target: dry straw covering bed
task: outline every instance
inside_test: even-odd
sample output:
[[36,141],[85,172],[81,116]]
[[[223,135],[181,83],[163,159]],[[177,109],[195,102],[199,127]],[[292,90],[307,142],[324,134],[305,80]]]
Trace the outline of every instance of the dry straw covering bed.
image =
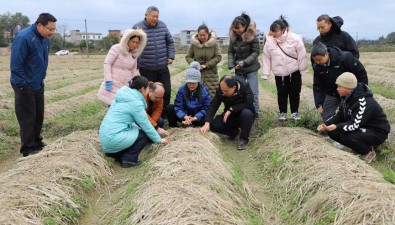
[[47,147],[39,154],[19,159],[15,166],[8,171],[0,175],[0,224],[68,224],[76,219],[76,216],[81,212],[83,203],[84,192],[101,184],[110,175],[110,171],[104,158],[100,152],[97,131],[87,131],[75,132],[65,137],[59,139],[55,142]]
[[286,215],[295,224],[395,224],[395,186],[385,181],[380,173],[351,153],[334,148],[322,138],[306,129],[298,128],[277,128],[270,131],[265,138],[263,144],[264,148],[259,151],[268,157],[263,165],[270,176],[275,196],[274,203],[281,214]]
[[197,129],[190,128],[175,132],[172,136],[174,139],[167,145],[159,150],[158,154],[150,160],[151,168],[147,175],[147,181],[140,185],[137,192],[135,201],[137,210],[130,218],[128,224],[167,224],[171,225],[198,224],[247,224],[240,213],[241,207],[246,207],[247,200],[252,200],[257,206],[259,203],[253,196],[244,191],[238,191],[238,189],[232,180],[233,173],[227,164],[222,159],[218,149],[214,146],[208,135],[202,136]]

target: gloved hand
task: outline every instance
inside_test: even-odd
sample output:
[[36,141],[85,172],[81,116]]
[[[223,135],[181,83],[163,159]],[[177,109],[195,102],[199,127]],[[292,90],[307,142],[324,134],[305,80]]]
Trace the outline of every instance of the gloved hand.
[[241,69],[244,65],[244,61],[239,61],[238,66],[239,64],[239,66]]
[[105,84],[106,91],[110,92],[111,91],[113,82],[111,81],[106,81]]
[[235,76],[235,68],[234,67],[230,69],[230,72],[231,76]]

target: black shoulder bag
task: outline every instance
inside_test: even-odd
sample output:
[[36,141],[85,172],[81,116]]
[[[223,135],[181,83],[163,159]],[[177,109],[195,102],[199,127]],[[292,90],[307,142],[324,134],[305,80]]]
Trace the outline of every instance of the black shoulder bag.
[[284,51],[277,42],[277,45],[285,55],[293,59],[297,60],[297,58],[296,58],[292,56],[291,56]]

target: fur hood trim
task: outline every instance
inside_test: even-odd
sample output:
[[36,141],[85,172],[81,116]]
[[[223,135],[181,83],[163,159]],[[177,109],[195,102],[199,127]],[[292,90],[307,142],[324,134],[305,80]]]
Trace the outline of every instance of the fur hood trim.
[[[249,27],[248,25],[247,31],[244,32],[241,36],[243,41],[246,42],[250,42],[254,40],[256,33],[256,23],[253,21],[251,21]],[[233,30],[233,27],[232,24],[229,30],[229,34],[230,42],[235,44],[237,35],[236,34]]]
[[199,34],[195,33],[191,36],[191,45],[195,46],[199,48],[208,47],[213,47],[217,42],[217,36],[215,32],[213,31],[210,32],[210,37],[208,41],[203,44],[202,45],[198,39],[198,35]]
[[121,49],[121,51],[123,55],[127,55],[129,51],[128,42],[131,37],[135,35],[139,37],[140,37],[140,43],[137,48],[132,54],[134,58],[136,58],[140,56],[144,49],[146,45],[147,41],[147,37],[145,32],[141,29],[126,29],[120,41]]

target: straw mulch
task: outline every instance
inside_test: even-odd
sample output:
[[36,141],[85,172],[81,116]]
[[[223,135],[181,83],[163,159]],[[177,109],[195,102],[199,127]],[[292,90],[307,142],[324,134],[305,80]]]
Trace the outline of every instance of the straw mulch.
[[24,158],[19,159],[15,166],[8,171],[0,175],[0,219],[0,224],[42,224],[47,221],[55,222],[57,224],[68,224],[75,221],[76,217],[72,217],[81,213],[85,191],[89,191],[87,186],[83,187],[84,182],[88,180],[91,182],[91,188],[102,184],[111,174],[106,162],[101,153],[97,131],[87,131],[75,132],[58,140],[45,148],[41,153]]
[[147,181],[140,185],[136,194],[135,204],[137,209],[130,218],[128,224],[169,224],[173,225],[178,224],[182,225],[187,224],[245,224],[246,222],[240,214],[241,207],[246,207],[246,201],[254,202],[257,205],[261,204],[250,194],[244,191],[242,187],[238,189],[232,180],[233,173],[229,167],[222,159],[218,149],[214,146],[209,137],[218,137],[213,134],[201,135],[197,129],[190,128],[175,132],[172,136],[174,139],[167,145],[160,149],[157,155],[149,161],[152,166],[147,174]]
[[351,153],[334,148],[322,138],[308,130],[300,128],[277,128],[270,131],[264,139],[260,153],[267,157],[263,165],[272,185],[275,197],[274,204],[282,215],[287,214],[292,222],[298,224],[395,224],[395,186],[385,181],[380,173]]
[[391,151],[387,154],[385,154],[385,161],[389,166],[391,169],[395,170],[395,129],[395,124],[391,124],[391,132],[389,133],[388,138],[382,145],[383,148],[390,150]]

